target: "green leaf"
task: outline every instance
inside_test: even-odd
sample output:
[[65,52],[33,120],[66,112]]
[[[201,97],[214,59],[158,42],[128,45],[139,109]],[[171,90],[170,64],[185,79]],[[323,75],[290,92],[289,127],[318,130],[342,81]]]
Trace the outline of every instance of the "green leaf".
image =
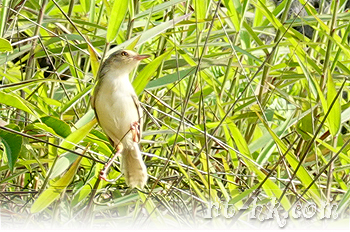
[[234,4],[234,1],[230,0],[224,0],[223,2],[226,7],[228,11],[227,15],[230,17],[231,21],[232,22],[234,26],[236,31],[240,31],[240,21],[239,15],[237,11],[237,9]]
[[239,151],[243,154],[249,157],[251,157],[251,155],[247,144],[243,136],[233,121],[232,121],[228,118],[226,118],[228,128],[230,129],[231,133],[232,136]]
[[109,2],[110,1],[104,0],[103,1],[104,5],[106,9],[107,16],[110,16],[111,14],[112,8]]
[[156,89],[181,80],[186,77],[191,75],[195,73],[196,67],[193,67],[191,68],[170,74],[164,76],[156,79],[149,82],[145,88],[148,90]]
[[[69,152],[63,154],[58,158],[57,162],[53,168],[52,172],[50,176],[50,179],[53,179],[65,172],[70,165],[75,162],[75,161],[79,156],[73,153]],[[78,152],[82,150],[77,150]]]
[[135,89],[136,94],[139,95],[145,88],[156,71],[163,61],[164,60],[169,56],[172,51],[173,50],[170,50],[161,55],[155,59],[145,67],[142,70],[137,76],[133,82],[133,85]]
[[237,196],[233,198],[229,201],[229,204],[234,204],[234,205],[238,203],[238,202],[243,200],[247,197],[249,197],[249,195],[259,187],[260,183],[257,184],[253,186],[241,193]]
[[71,133],[60,145],[62,147],[66,148],[71,149],[83,139],[90,131],[97,122],[97,121],[98,120],[94,119],[92,120],[77,130]]
[[2,0],[1,3],[2,7],[0,7],[0,36],[2,36],[6,33],[3,33],[6,31],[7,27],[8,19],[7,21],[9,7],[7,6],[11,5],[10,2],[10,0]]
[[[90,179],[86,181],[84,185],[83,185],[79,188],[77,190],[73,199],[71,205],[74,206],[78,204],[84,200],[85,198],[89,196],[92,190],[91,186],[94,186],[95,182],[100,180],[94,176],[96,175],[90,175],[91,177]],[[100,182],[100,186],[101,184],[103,182]]]
[[327,110],[330,110],[330,112],[327,119],[329,127],[330,132],[332,136],[336,136],[339,132],[340,131],[341,117],[341,107],[340,98],[336,99],[332,107],[333,108],[330,108],[332,103],[337,96],[337,92],[331,73],[328,73],[327,90],[328,88],[327,95]]
[[99,67],[100,64],[97,56],[96,53],[95,53],[93,48],[92,48],[89,44],[88,49],[90,56],[91,67],[94,78],[95,76],[96,78],[97,74]]
[[[275,197],[279,199],[282,196],[283,192],[271,179],[266,179],[265,183],[262,186],[262,187],[267,195],[271,197]],[[244,159],[248,166],[250,170],[257,174],[259,178],[261,181],[265,179],[267,177],[266,176],[262,171],[258,169],[252,161],[245,158]],[[287,197],[284,195],[281,201],[281,205],[283,206],[285,210],[289,210],[291,207],[291,205]]]
[[[225,130],[226,140],[230,140],[233,138],[234,141],[237,147],[241,154],[243,154],[243,155],[251,158],[251,154],[249,150],[248,146],[243,136],[233,121],[228,117],[225,120],[226,125],[230,132],[229,134],[227,130],[226,132]],[[223,118],[225,115],[226,114],[224,109],[220,106],[222,105],[218,103],[218,107],[220,111],[220,116]],[[236,165],[238,165],[238,161],[234,160],[237,158],[235,157],[233,157],[233,163]]]
[[78,100],[80,100],[90,93],[92,88],[93,88],[93,85],[91,85],[89,86],[77,94],[69,101],[64,104],[60,111],[62,113],[63,113],[70,109],[75,105],[81,101]]
[[40,122],[41,121],[48,126],[53,129],[56,133],[58,135],[64,138],[65,138],[71,134],[71,129],[69,125],[63,121],[55,117],[49,116],[47,116],[40,118]]
[[1,38],[0,39],[0,52],[12,52],[13,50],[13,49],[10,42],[5,39]]
[[36,123],[32,123],[25,127],[24,130],[28,132],[33,131],[38,131],[36,130],[43,131],[50,133],[54,135],[59,136],[52,128],[43,123],[35,122]]
[[119,49],[121,49],[125,47],[128,47],[128,45],[133,43],[134,40],[138,40],[137,46],[139,46],[145,43],[146,41],[150,41],[151,39],[156,37],[168,29],[173,27],[178,23],[184,20],[189,17],[192,14],[190,13],[179,17],[172,20],[167,21],[156,26],[146,31],[142,32],[140,37],[136,36],[134,38],[130,39],[110,50],[110,54],[111,53]]
[[147,16],[151,13],[155,13],[166,9],[170,9],[168,8],[171,7],[179,3],[184,2],[184,0],[169,0],[171,1],[166,1],[161,3],[159,2],[156,4],[152,2],[153,6],[145,10],[140,11],[136,16],[135,14],[135,19]]
[[[299,160],[294,154],[289,151],[287,147],[283,142],[274,132],[256,110],[256,114],[274,140],[279,147],[281,151],[282,154],[286,154],[286,158],[288,162],[295,171],[300,161]],[[313,181],[312,177],[310,175],[304,167],[305,166],[301,165],[298,170],[296,174],[296,175],[304,186],[309,186]],[[308,191],[312,196],[315,202],[319,205],[321,201],[321,197],[320,192],[321,192],[318,186],[314,183],[312,185]]]
[[[282,124],[280,125],[272,131],[278,136],[283,136],[284,131],[289,128],[294,124],[298,122],[305,117],[309,115],[314,108],[310,108],[297,117],[295,117],[290,120],[288,125]],[[249,149],[251,152],[251,153],[255,152],[260,149],[264,147],[269,143],[271,143],[272,139],[272,137],[268,132],[267,134],[254,141],[249,145]]]
[[130,205],[136,206],[135,205],[135,203],[140,197],[138,193],[130,193],[130,194],[116,198],[111,199],[110,204],[102,205],[96,205],[96,210],[97,212],[114,209],[119,206]]
[[[2,130],[0,128],[0,142],[4,145],[5,149],[5,151],[8,161],[8,165],[11,171],[12,172],[13,172],[15,164],[19,155],[20,154],[23,142],[23,137],[20,135]],[[10,124],[5,127],[18,131],[20,131],[19,127],[14,124]]]
[[107,29],[107,34],[106,39],[107,43],[111,43],[115,39],[117,35],[121,25],[125,17],[128,7],[129,0],[115,0],[113,6]]
[[[196,21],[198,22],[205,19],[206,18],[206,14],[208,7],[207,9],[208,1],[206,0],[195,0],[194,3]],[[197,26],[199,31],[201,32],[203,29],[205,25],[204,23],[199,23],[195,26]]]
[[55,117],[51,116],[46,116],[37,120],[25,127],[24,131],[39,130],[43,130],[45,131],[61,137],[66,138],[70,133],[71,135],[71,129],[69,125],[65,122]]
[[[60,146],[65,148],[72,149],[75,147],[75,144],[78,144],[81,140],[85,138],[86,136],[95,125],[97,121],[98,120],[94,119],[89,122],[75,131],[70,134],[60,145]],[[78,155],[68,152],[61,155],[57,161],[57,162],[53,168],[50,178],[54,178],[56,177],[62,173],[75,161],[78,156]]]
[[[257,163],[263,166],[264,165],[265,165],[268,160],[270,156],[274,150],[276,144],[274,140],[272,139],[267,143],[266,143],[264,148],[259,154],[256,160]],[[278,127],[274,130],[274,134],[275,132],[277,136],[281,137],[287,131],[290,126],[290,123],[293,118],[294,114],[295,113],[291,113],[287,119]],[[267,135],[263,137],[271,137]]]
[[197,185],[195,181],[191,178],[186,170],[182,167],[177,159],[174,159],[174,160],[176,163],[179,169],[179,173],[180,171],[188,181],[189,183],[189,184],[193,190],[193,191],[197,193],[199,197],[203,200],[206,200],[206,198],[203,194],[203,191],[200,190]]
[[30,103],[25,100],[17,96],[17,95],[13,93],[9,93],[1,92],[0,90],[0,103],[10,106],[11,106],[24,111],[32,115],[35,113],[28,107],[29,104]]
[[58,199],[60,195],[67,187],[72,181],[75,174],[79,166],[82,157],[78,157],[78,158],[72,165],[69,169],[62,177],[52,184],[51,184],[49,188],[44,191],[33,204],[31,208],[31,213],[36,213],[41,211],[48,207],[51,203]]
[[[312,139],[310,135],[313,135],[314,129],[311,125],[313,124],[313,116],[311,111],[308,115],[299,120],[298,124],[297,125],[297,130],[305,141],[306,140]],[[300,104],[303,111],[311,108],[309,102],[304,102]]]
[[84,116],[80,118],[78,122],[77,121],[75,125],[73,129],[72,127],[73,132],[75,129],[78,129],[84,126],[85,125],[86,125],[94,119],[95,115],[95,113],[93,109],[90,109]]

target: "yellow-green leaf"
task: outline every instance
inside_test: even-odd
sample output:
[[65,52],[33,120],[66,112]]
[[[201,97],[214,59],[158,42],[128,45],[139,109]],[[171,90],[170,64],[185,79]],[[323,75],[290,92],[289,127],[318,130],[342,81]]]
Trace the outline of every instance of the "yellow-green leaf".
[[[298,166],[300,161],[287,147],[283,142],[274,132],[256,110],[256,114],[265,127],[273,138],[281,150],[281,151],[284,155],[286,152],[286,159],[293,169],[294,170],[296,170],[297,166]],[[306,187],[310,185],[313,181],[313,179],[304,167],[305,166],[301,165],[298,170],[296,174],[296,175],[304,186]],[[310,188],[308,192],[310,193],[316,203],[319,205],[322,199],[320,193],[321,192],[318,186],[314,183],[313,183]]]
[[72,133],[62,142],[60,146],[66,148],[70,149],[72,148],[85,137],[97,122],[96,118],[95,118],[77,130]]
[[129,0],[115,0],[113,6],[107,29],[107,38],[106,36],[107,43],[111,43],[115,39],[117,35],[121,25],[125,17],[128,7]]
[[[62,142],[60,146],[66,148],[71,149],[75,147],[75,144],[79,143],[90,131],[93,128],[97,121],[95,118],[77,130],[73,132]],[[54,178],[61,174],[62,173],[75,161],[78,156],[78,155],[69,152],[64,154],[63,155],[61,151],[59,154],[62,154],[55,165],[53,168],[53,170],[50,178]]]
[[[23,142],[23,137],[20,135],[3,130],[0,129],[0,144],[3,144],[8,161],[8,165],[11,171],[12,173],[18,157],[21,151],[22,146]],[[5,127],[18,131],[20,131],[19,127],[14,124],[10,124]]]
[[327,90],[328,88],[327,95],[327,110],[330,110],[327,120],[329,127],[330,132],[332,136],[336,136],[339,132],[340,131],[341,117],[341,105],[339,97],[335,101],[332,107],[333,108],[330,108],[332,103],[337,96],[337,92],[334,83],[331,73],[328,73]]
[[151,78],[154,74],[163,61],[164,60],[169,56],[172,51],[173,50],[169,50],[155,59],[145,67],[143,69],[138,75],[133,82],[133,85],[135,89],[136,94],[138,95],[142,92],[149,82]]
[[0,92],[0,103],[10,106],[11,106],[24,111],[32,115],[35,115],[33,111],[28,106],[29,104],[30,103],[25,100],[12,93],[10,93]]
[[13,49],[10,42],[8,40],[1,38],[0,39],[0,52],[12,52],[13,50]]
[[78,158],[72,165],[69,169],[60,179],[55,182],[47,189],[43,192],[33,204],[31,208],[31,213],[36,213],[42,211],[58,198],[60,195],[67,187],[72,181],[74,176],[76,172],[82,157],[78,157]]
[[92,49],[90,45],[88,45],[88,50],[90,55],[90,59],[92,71],[94,77],[98,76],[97,75],[97,74],[99,67],[99,61],[97,56],[93,49]]

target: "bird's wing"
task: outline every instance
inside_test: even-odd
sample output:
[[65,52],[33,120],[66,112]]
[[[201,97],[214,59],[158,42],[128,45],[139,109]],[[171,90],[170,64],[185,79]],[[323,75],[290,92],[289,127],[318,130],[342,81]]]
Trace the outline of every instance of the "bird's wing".
[[98,80],[97,84],[95,86],[92,94],[90,98],[91,106],[95,113],[95,117],[97,118],[98,121],[97,113],[95,107],[95,96],[99,89],[101,85],[101,80]]
[[95,112],[95,115],[97,119],[97,114],[95,108],[95,99],[94,97],[100,88],[100,87],[102,83],[101,83],[106,73],[107,72],[103,71],[105,66],[106,66],[106,62],[103,62],[102,66],[100,66],[100,69],[98,74],[97,75],[97,79],[96,77],[97,82],[94,88],[93,93],[91,96],[91,105]]
[[142,128],[143,123],[142,108],[138,99],[136,95],[132,95],[132,98],[136,108],[137,108],[138,116],[138,120],[139,126],[138,131],[139,129],[138,137],[138,141],[140,141],[141,140]]

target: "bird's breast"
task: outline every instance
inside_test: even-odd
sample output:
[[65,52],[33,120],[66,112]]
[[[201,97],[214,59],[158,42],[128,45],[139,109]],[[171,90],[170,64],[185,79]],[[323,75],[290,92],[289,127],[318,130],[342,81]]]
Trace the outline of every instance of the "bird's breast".
[[134,89],[128,79],[128,76],[120,78],[110,78],[106,75],[105,78],[102,82],[98,92],[95,97],[95,107],[96,113],[98,117],[100,125],[107,135],[109,137],[115,142],[120,141],[130,130],[130,124],[136,121],[139,121],[139,117],[137,109],[133,99],[131,95],[135,95]]

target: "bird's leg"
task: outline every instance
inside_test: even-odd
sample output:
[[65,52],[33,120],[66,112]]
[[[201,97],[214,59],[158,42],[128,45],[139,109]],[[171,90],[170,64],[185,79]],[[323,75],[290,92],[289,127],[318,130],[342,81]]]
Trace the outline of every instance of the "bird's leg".
[[140,132],[139,127],[140,126],[139,122],[135,121],[136,122],[131,123],[131,128],[130,128],[132,135],[133,141],[138,143],[139,141],[139,136]]
[[123,146],[120,142],[116,147],[116,152],[110,160],[108,161],[100,172],[99,178],[108,182],[114,182],[112,181],[107,179],[107,173],[110,167],[114,161],[117,156],[121,155],[121,153],[123,149]]

